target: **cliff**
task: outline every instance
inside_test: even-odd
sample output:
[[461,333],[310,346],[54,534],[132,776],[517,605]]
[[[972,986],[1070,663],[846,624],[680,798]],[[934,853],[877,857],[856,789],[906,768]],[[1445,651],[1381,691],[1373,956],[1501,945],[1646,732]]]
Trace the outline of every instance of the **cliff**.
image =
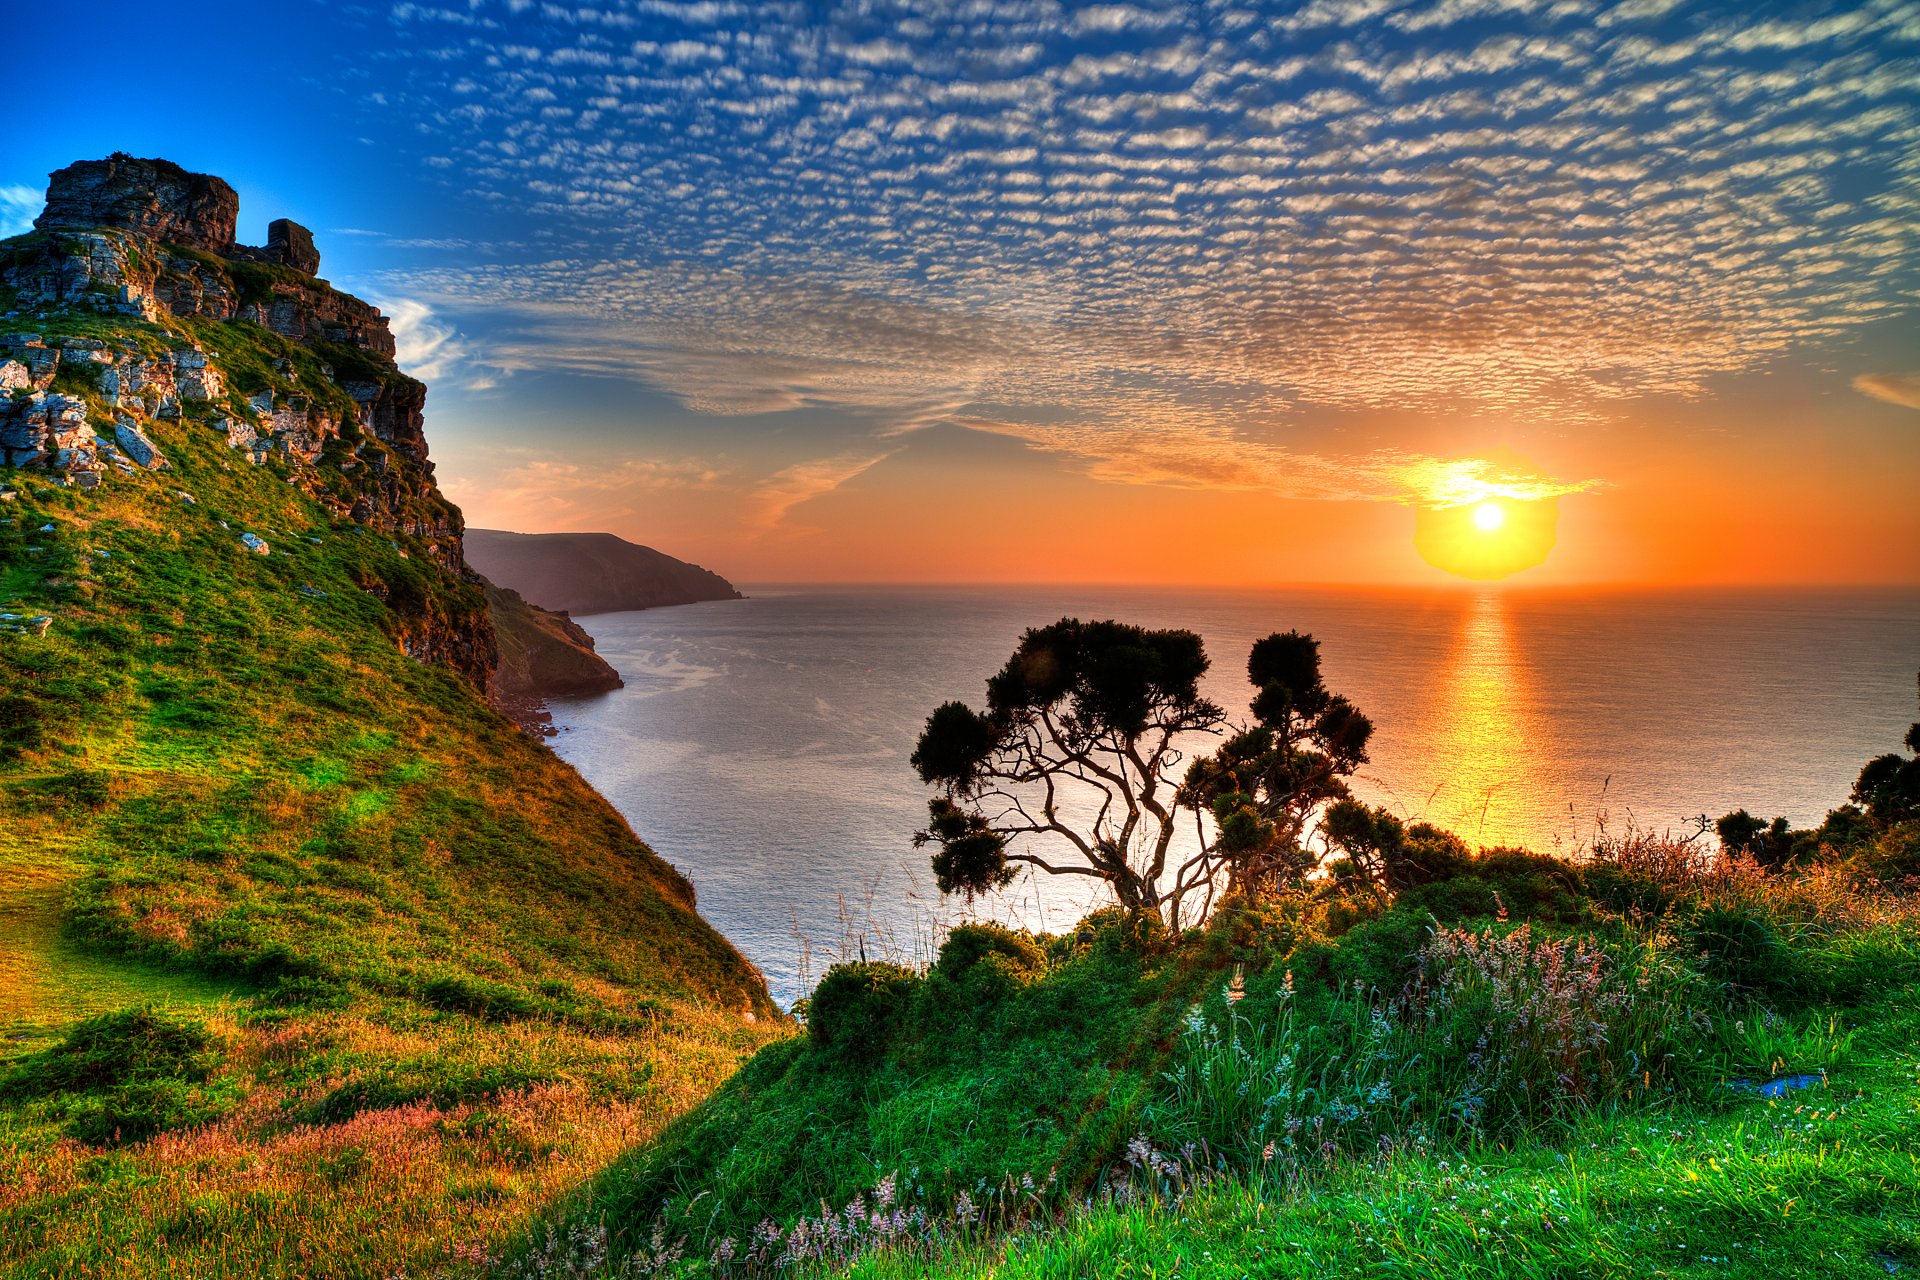
[[161,160],[117,156],[74,164],[51,175],[46,209],[33,232],[0,247],[0,288],[12,297],[0,333],[0,462],[47,473],[59,484],[90,490],[171,465],[152,437],[163,424],[226,444],[235,462],[264,469],[306,494],[334,518],[390,539],[397,556],[422,558],[444,574],[377,575],[362,586],[389,606],[388,631],[406,654],[455,668],[479,688],[490,682],[497,651],[482,592],[463,562],[461,513],[438,491],[422,428],[426,388],[397,369],[388,321],[376,308],[316,277],[321,259],[308,230],[284,219],[270,224],[266,248],[236,243],[238,200],[229,184]]
[[[494,1249],[540,1205],[676,1115],[782,1024],[757,971],[696,913],[694,887],[563,761],[488,705],[500,658],[482,582],[463,563],[461,514],[436,487],[420,420],[426,388],[394,368],[386,319],[314,275],[320,255],[297,224],[278,224],[258,250],[234,242],[231,189],[166,162],[115,157],[58,172],[38,229],[0,243],[0,1026],[0,1186],[0,1272],[84,1277],[287,1274],[447,1274],[455,1244]],[[511,671],[570,639],[568,624],[527,612],[541,645],[510,645]],[[125,1171],[124,1195],[82,1172],[100,1158]],[[368,1133],[398,1138],[393,1158],[365,1159]]]
[[593,638],[565,614],[552,612],[528,603],[518,592],[488,583],[485,588],[498,642],[499,660],[488,695],[495,705],[530,731],[541,732],[551,720],[543,705],[548,698],[599,694],[624,686],[620,674],[596,653]]
[[544,609],[584,615],[742,598],[734,586],[715,573],[606,533],[527,534],[477,529],[468,531],[466,546],[469,561],[491,581],[512,589]]

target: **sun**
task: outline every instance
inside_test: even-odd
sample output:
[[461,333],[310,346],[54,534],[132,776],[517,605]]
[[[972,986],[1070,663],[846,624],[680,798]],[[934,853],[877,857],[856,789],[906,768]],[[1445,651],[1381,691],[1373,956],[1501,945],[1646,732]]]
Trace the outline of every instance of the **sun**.
[[1455,576],[1482,581],[1502,579],[1544,563],[1557,541],[1558,503],[1556,499],[1520,499],[1503,494],[1448,506],[1415,506],[1415,546],[1421,556],[1433,566]]

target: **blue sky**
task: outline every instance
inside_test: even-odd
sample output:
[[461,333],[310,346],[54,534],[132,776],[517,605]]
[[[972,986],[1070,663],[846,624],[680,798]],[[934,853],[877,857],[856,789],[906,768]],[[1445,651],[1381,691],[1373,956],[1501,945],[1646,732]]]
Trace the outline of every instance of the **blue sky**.
[[[872,544],[875,521],[920,487],[942,504],[911,551],[950,577],[1049,576],[967,553],[961,513],[1009,479],[1061,497],[1064,521],[1151,510],[1134,489],[1165,496],[1168,521],[1209,495],[1242,509],[1284,550],[1329,521],[1370,537],[1408,504],[1492,493],[1559,500],[1591,544],[1561,561],[1569,578],[1607,578],[1609,546],[1642,577],[1765,577],[1754,557],[1656,565],[1679,516],[1633,517],[1718,487],[1698,503],[1807,508],[1780,547],[1815,544],[1881,577],[1920,579],[1920,552],[1886,549],[1918,527],[1895,500],[1919,475],[1920,4],[1694,5],[1655,0],[1315,0],[1311,3],[735,4],[723,0],[358,6],[285,0],[270,6],[102,3],[86,11],[108,55],[94,72],[46,78],[51,109],[0,158],[0,218],[31,218],[46,170],[117,148],[223,175],[241,191],[243,240],[285,215],[315,228],[329,277],[392,311],[411,366],[434,385],[429,431],[444,480],[478,522],[529,528],[605,527],[759,576],[903,576]],[[1348,557],[1317,577],[1398,576],[1397,562]]]

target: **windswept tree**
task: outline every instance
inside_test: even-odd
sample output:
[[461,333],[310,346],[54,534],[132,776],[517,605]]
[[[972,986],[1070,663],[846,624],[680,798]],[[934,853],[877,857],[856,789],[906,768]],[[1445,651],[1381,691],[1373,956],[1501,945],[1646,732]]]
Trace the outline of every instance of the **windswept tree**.
[[1005,667],[989,680],[985,710],[949,701],[930,716],[912,759],[922,781],[941,790],[915,843],[937,845],[932,864],[941,892],[973,896],[1007,886],[1021,866],[1104,881],[1123,907],[1156,913],[1174,927],[1204,915],[1223,887],[1254,891],[1307,873],[1320,859],[1301,850],[1316,810],[1347,794],[1343,780],[1363,761],[1371,725],[1344,699],[1328,693],[1320,679],[1317,642],[1296,633],[1271,636],[1255,645],[1248,672],[1256,688],[1253,724],[1183,771],[1197,735],[1219,735],[1227,715],[1199,691],[1210,661],[1194,632],[1064,619],[1027,633]]
[[1216,825],[1215,856],[1229,891],[1255,895],[1304,878],[1320,865],[1329,852],[1326,841],[1310,839],[1324,809],[1351,796],[1346,780],[1366,761],[1373,725],[1349,700],[1328,690],[1322,676],[1318,641],[1308,634],[1292,631],[1270,635],[1252,646],[1247,674],[1256,691],[1251,705],[1253,723],[1192,766],[1181,792],[1186,804],[1209,811]]

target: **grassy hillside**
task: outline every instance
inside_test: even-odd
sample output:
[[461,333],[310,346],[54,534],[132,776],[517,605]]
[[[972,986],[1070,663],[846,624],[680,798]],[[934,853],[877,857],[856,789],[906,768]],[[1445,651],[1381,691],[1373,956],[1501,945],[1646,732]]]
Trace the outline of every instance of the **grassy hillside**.
[[875,962],[832,970],[811,1000],[807,1037],[767,1048],[710,1100],[593,1181],[557,1232],[537,1235],[497,1269],[506,1276],[570,1275],[602,1247],[623,1261],[577,1274],[851,1274],[863,1276],[1628,1275],[1859,1275],[1920,1264],[1920,1084],[1913,1050],[1920,965],[1920,822],[1887,828],[1849,855],[1779,871],[1658,840],[1617,843],[1582,865],[1508,851],[1486,852],[1391,900],[1349,881],[1223,911],[1206,930],[1175,938],[1111,912],[1062,937],[1031,938],[983,927],[957,930],[926,973]]
[[[473,678],[489,643],[480,588],[447,566],[449,509],[407,449],[349,427],[310,464],[279,450],[254,467],[220,427],[257,387],[352,422],[351,382],[400,376],[376,356],[322,341],[294,342],[251,322],[102,315],[51,307],[29,322],[47,340],[84,335],[137,355],[197,346],[215,355],[228,394],[137,419],[172,469],[109,471],[98,488],[65,487],[48,471],[0,467],[0,612],[19,615],[0,635],[0,1275],[81,1277],[423,1274],[483,1248],[545,1200],[700,1097],[756,1045],[785,1032],[756,972],[695,913],[691,887],[567,766],[487,706]],[[108,440],[116,412],[96,370],[69,361],[53,376]],[[220,278],[237,292],[282,284],[268,267],[235,265]],[[18,263],[46,250],[43,236],[0,245]]]

